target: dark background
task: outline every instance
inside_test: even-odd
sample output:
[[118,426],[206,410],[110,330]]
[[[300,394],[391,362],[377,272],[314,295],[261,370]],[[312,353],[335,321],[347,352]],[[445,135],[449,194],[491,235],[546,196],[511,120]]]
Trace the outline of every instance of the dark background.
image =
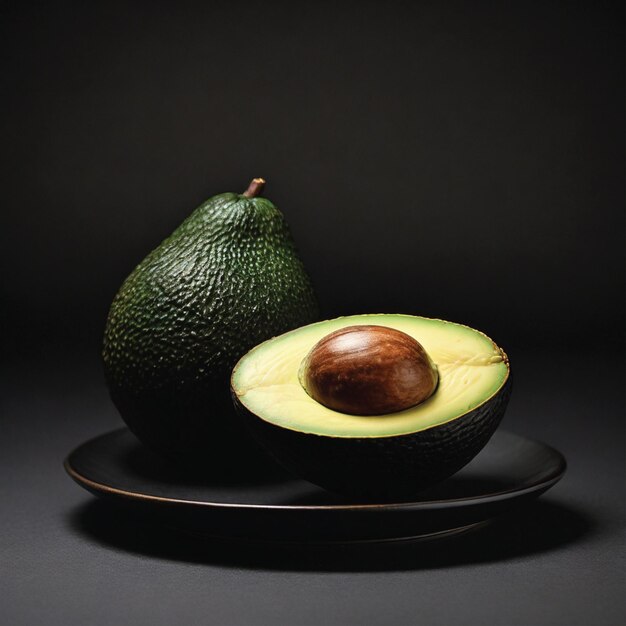
[[[624,10],[622,2],[238,2],[4,2],[0,10],[1,118],[3,376],[0,492],[4,511],[0,617],[10,624],[159,623],[241,623],[610,624],[623,622],[624,433],[623,428],[624,214]],[[437,548],[425,560],[420,550],[396,566],[393,555],[326,560],[320,555],[251,561],[232,554],[191,559],[119,519],[96,505],[62,474],[61,459],[77,443],[122,424],[106,396],[99,365],[101,335],[110,300],[127,273],[204,199],[225,191],[243,191],[254,175],[268,179],[267,195],[284,211],[315,284],[325,317],[366,312],[403,312],[452,319],[484,330],[510,353],[517,382],[505,427],[547,441],[564,452],[571,466],[565,479],[529,515],[454,547]]]
[[622,344],[624,309],[623,9],[620,2],[346,2],[284,3],[208,2],[6,3],[2,16],[3,102],[3,203],[9,222],[2,248],[4,308],[18,346],[37,352],[50,341],[96,356],[109,303],[128,272],[205,198],[224,191],[243,190],[254,175],[268,179],[267,195],[285,212],[318,291],[324,316],[369,312],[406,312],[460,321],[484,330],[505,347],[604,348]]

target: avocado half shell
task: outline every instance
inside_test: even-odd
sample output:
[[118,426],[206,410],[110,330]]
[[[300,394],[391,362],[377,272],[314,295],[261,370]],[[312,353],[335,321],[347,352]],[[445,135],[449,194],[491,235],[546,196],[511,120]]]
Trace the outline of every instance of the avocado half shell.
[[[231,378],[231,389],[234,402],[250,432],[275,459],[294,474],[335,493],[358,499],[387,501],[404,500],[452,475],[473,459],[487,443],[502,419],[510,397],[512,385],[509,362],[505,352],[484,334],[461,324],[413,316],[384,314],[351,316],[305,326],[265,342],[247,353],[236,365]],[[419,406],[392,415],[370,416],[344,415],[317,404],[300,386],[297,376],[300,362],[319,339],[343,326],[372,323],[398,329],[415,337],[425,348],[439,370],[439,387],[432,397]]]

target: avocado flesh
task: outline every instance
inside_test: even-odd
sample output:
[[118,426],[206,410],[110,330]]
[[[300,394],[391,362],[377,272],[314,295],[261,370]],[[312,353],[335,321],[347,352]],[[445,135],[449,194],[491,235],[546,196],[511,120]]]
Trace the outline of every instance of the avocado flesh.
[[240,423],[231,403],[229,381],[232,367],[245,352],[270,337],[318,319],[315,295],[282,213],[268,199],[227,192],[208,199],[138,265],[121,286],[111,306],[104,335],[103,356],[105,374],[110,394],[123,419],[142,442],[164,455],[196,465],[223,463],[239,469],[254,457],[255,444]]
[[[418,492],[451,476],[475,457],[489,440],[504,416],[512,390],[512,382],[507,355],[482,333],[458,324],[403,315],[363,315],[322,322],[290,332],[261,344],[244,356],[235,367],[231,380],[234,403],[251,433],[274,458],[294,474],[326,489],[353,499],[380,502],[406,501]],[[321,337],[341,327],[360,323],[393,327],[413,336],[421,343],[439,368],[440,385],[431,397],[419,406],[398,413],[376,416],[357,416],[341,414],[330,410],[308,397],[296,379],[300,361]]]
[[[448,422],[474,409],[495,394],[505,384],[509,371],[506,354],[483,334],[466,326],[445,321],[405,315],[358,315],[312,324],[270,340],[256,347],[239,362],[232,377],[233,392],[242,405],[261,419],[283,428],[316,435],[347,438],[391,437],[425,430]],[[316,402],[303,389],[298,379],[298,371],[302,361],[313,346],[326,335],[340,328],[357,324],[374,324],[387,326],[409,334],[422,344],[438,368],[439,384],[433,395],[423,403],[404,411],[378,416],[356,416],[336,412]]]

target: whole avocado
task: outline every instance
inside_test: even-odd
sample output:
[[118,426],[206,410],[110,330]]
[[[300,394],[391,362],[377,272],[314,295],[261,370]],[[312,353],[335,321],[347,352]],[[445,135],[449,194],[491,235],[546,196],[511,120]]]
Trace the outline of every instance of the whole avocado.
[[135,268],[120,288],[111,305],[104,334],[103,358],[106,381],[113,401],[127,425],[141,441],[159,453],[195,464],[229,461],[231,465],[241,467],[257,450],[234,412],[228,383],[232,368],[242,355],[264,340],[318,319],[318,308],[311,282],[298,256],[286,222],[280,211],[268,200],[259,196],[266,181],[254,179],[244,194],[226,193],[214,196],[198,207],[182,224]]

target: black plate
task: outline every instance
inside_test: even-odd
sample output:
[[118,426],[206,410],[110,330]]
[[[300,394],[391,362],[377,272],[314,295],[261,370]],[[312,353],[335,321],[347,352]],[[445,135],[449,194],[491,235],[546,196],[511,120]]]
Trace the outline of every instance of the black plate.
[[285,473],[274,466],[261,468],[251,476],[224,476],[218,471],[203,476],[173,467],[144,448],[127,429],[120,429],[86,442],[71,453],[65,461],[65,469],[76,482],[96,495],[106,497],[148,513],[156,522],[213,537],[269,541],[312,541],[331,542],[376,541],[438,537],[471,529],[510,509],[535,498],[555,484],[562,476],[566,467],[565,459],[559,452],[546,445],[506,431],[498,431],[479,455],[467,466],[446,481],[422,493],[412,501],[387,504],[350,502]]

